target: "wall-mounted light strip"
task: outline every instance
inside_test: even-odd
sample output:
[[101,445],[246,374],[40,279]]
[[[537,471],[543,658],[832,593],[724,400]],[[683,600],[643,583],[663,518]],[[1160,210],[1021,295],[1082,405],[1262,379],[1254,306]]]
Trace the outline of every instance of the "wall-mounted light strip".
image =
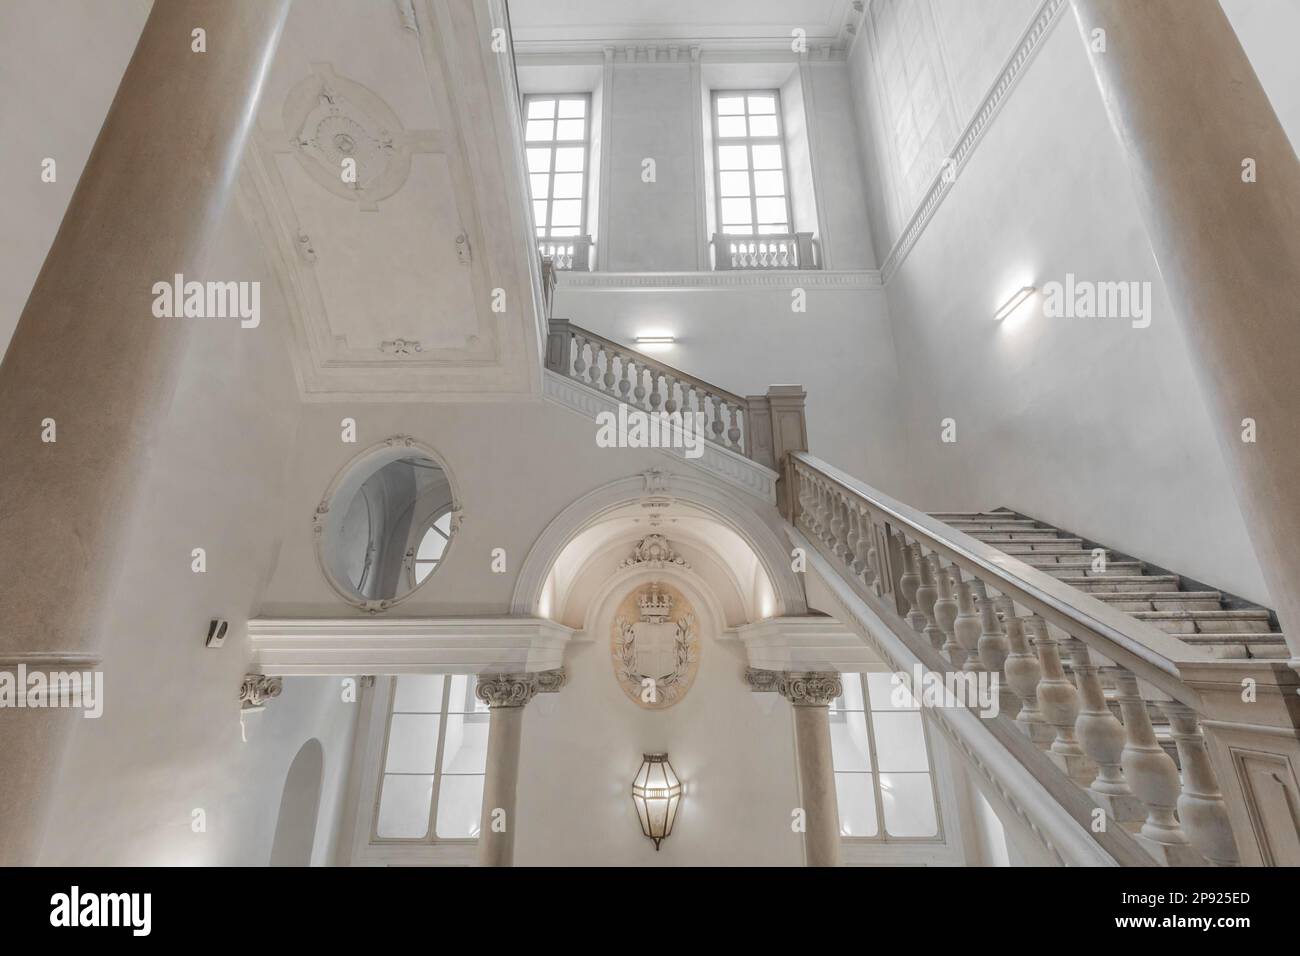
[[995,321],[1002,321],[1013,313],[1033,294],[1038,290],[1033,286],[1024,286],[1012,295],[997,311],[994,317]]
[[638,335],[635,339],[636,344],[641,345],[670,345],[675,343],[675,339],[674,335],[658,334],[652,335]]

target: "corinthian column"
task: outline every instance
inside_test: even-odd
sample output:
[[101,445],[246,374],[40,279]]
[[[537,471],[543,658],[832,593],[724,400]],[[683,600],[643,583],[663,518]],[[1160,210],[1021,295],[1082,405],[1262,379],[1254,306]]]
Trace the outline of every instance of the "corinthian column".
[[[1294,660],[1300,658],[1300,454],[1295,420],[1300,413],[1300,376],[1295,373],[1300,350],[1300,267],[1300,162],[1218,0],[1072,0],[1111,121],[1127,153],[1149,239],[1189,347],[1247,526]],[[1242,440],[1246,418],[1254,421],[1255,441]],[[1105,51],[1091,41],[1096,30],[1105,30]]]
[[537,693],[557,692],[564,683],[565,671],[559,669],[537,673],[481,675],[476,686],[476,696],[490,707],[488,745],[478,848],[479,866],[512,866],[516,816],[516,804],[520,748],[524,709]]
[[[157,425],[168,409],[186,333],[185,320],[153,317],[153,283],[202,273],[216,227],[223,216],[264,80],[291,0],[168,0],[155,3],[0,368],[0,443],[6,461],[0,475],[0,669],[93,667],[105,619],[105,602]],[[31,863],[39,842],[53,774],[67,729],[66,711],[6,710],[0,718],[0,864]],[[53,419],[57,441],[42,442],[46,419]],[[192,50],[197,29],[205,30],[206,53]]]
[[842,693],[842,683],[838,673],[796,673],[782,672],[776,682],[777,690],[792,704],[794,712],[796,752],[799,772],[800,796],[805,817],[805,857],[807,866],[838,866],[840,859],[840,831],[828,712],[829,704]]

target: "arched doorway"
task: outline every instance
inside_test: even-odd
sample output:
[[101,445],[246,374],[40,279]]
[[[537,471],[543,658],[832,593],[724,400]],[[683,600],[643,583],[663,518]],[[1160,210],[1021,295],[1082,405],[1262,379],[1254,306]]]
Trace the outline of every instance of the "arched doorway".
[[318,810],[323,781],[323,750],[318,740],[313,738],[302,745],[291,764],[284,784],[270,860],[270,866],[311,866]]

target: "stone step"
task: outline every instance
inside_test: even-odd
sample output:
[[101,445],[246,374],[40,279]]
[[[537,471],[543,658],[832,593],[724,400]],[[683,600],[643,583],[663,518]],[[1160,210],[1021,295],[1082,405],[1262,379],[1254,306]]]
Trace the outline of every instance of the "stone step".
[[[1060,568],[1074,568],[1091,570],[1094,560],[1091,552],[1076,551],[1064,553],[1034,552],[1022,557],[1025,562],[1036,567],[1050,567],[1054,570]],[[1116,560],[1107,555],[1105,564],[1107,569],[1128,568],[1134,573],[1139,573],[1142,566],[1141,562],[1133,560]]]
[[1095,594],[1093,596],[1118,609],[1128,612],[1151,611],[1157,612],[1180,611],[1213,611],[1222,609],[1222,595],[1216,591],[1191,592],[1177,591],[1130,591]]
[[954,519],[944,523],[967,533],[975,531],[1001,531],[1012,532],[1026,530],[1056,530],[1031,519],[986,520],[976,519]]
[[1033,542],[1020,542],[1010,543],[986,542],[999,547],[1004,553],[1016,555],[1032,554],[1087,555],[1091,560],[1092,552],[1083,550],[1079,543],[1072,543],[1066,539],[1052,539]]
[[1262,609],[1239,609],[1241,610],[1131,612],[1134,618],[1145,621],[1171,634],[1267,634],[1272,632],[1268,612]]
[[1104,571],[1093,571],[1090,559],[1086,560],[1069,559],[1057,562],[1051,561],[1051,554],[1041,557],[1032,557],[1024,562],[1054,577],[1075,577],[1082,575],[1087,578],[1124,577],[1140,575],[1143,565],[1137,561],[1109,562]]
[[1178,639],[1190,645],[1210,651],[1215,657],[1223,659],[1246,659],[1250,658],[1285,659],[1289,658],[1289,649],[1282,634],[1275,632],[1265,633],[1240,633],[1186,634],[1178,635]]
[[1082,539],[1075,537],[1066,537],[1051,529],[1032,530],[1009,532],[990,531],[986,532],[975,532],[970,535],[986,543],[999,544],[1032,543],[1054,541],[1067,541],[1073,543],[1078,547],[1082,547]]
[[1119,593],[1160,591],[1177,591],[1181,581],[1177,575],[1140,575],[1114,575],[1103,577],[1086,577],[1078,575],[1057,575],[1057,580],[1087,592],[1100,599],[1103,595]]
[[929,513],[931,517],[947,523],[953,520],[988,520],[999,519],[1016,520],[1011,512],[950,512],[937,512]]

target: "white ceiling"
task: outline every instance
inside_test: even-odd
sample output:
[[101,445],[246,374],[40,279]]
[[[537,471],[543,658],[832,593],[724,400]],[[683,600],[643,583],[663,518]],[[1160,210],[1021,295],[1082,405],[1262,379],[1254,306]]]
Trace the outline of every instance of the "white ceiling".
[[634,43],[697,42],[714,47],[773,48],[789,45],[795,29],[802,29],[810,46],[842,40],[845,24],[858,22],[859,12],[851,0],[509,0],[510,21],[516,47],[524,52]]
[[[540,392],[540,320],[534,297],[535,251],[524,218],[523,176],[515,166],[523,161],[504,81],[507,66],[479,40],[491,32],[484,5],[404,0],[371,4],[349,0],[296,0],[268,78],[241,183],[241,199],[256,225],[289,301],[296,371],[304,398],[326,400],[349,397],[394,400],[454,399]],[[347,158],[356,159],[356,184],[343,181]]]

